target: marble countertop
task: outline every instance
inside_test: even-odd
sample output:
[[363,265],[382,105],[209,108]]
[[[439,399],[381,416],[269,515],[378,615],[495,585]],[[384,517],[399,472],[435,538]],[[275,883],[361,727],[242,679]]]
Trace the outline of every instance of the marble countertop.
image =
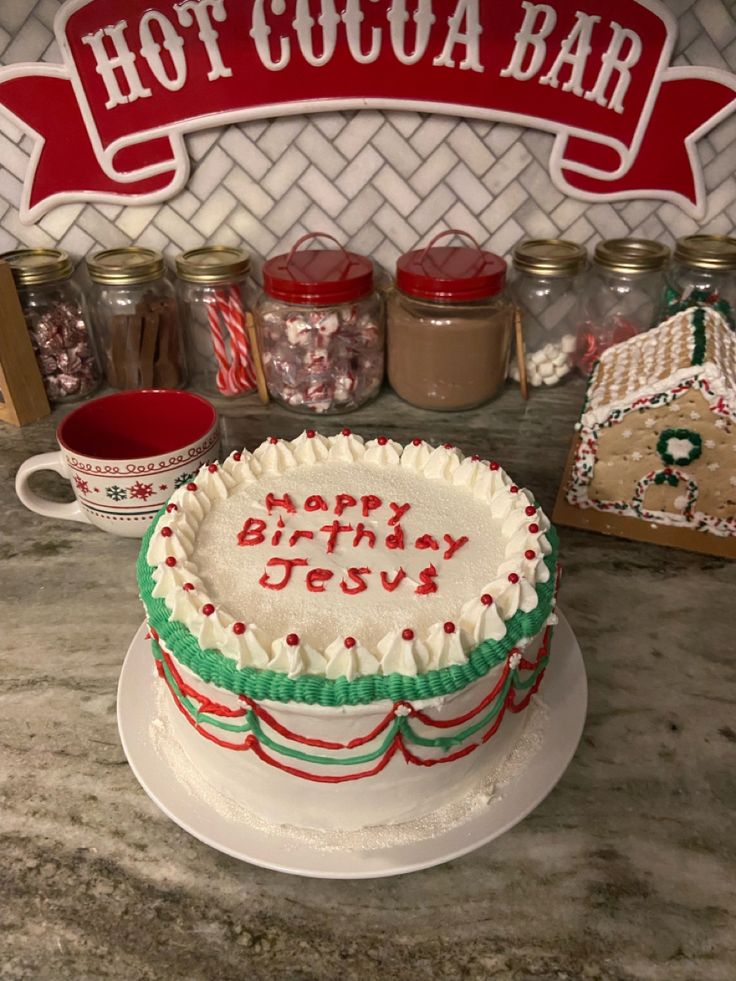
[[[158,811],[135,780],[118,741],[115,710],[117,679],[127,647],[142,619],[133,570],[138,544],[84,526],[41,518],[25,510],[14,497],[13,476],[24,457],[53,449],[58,409],[50,419],[18,431],[0,424],[0,487],[1,827],[0,980],[149,981],[379,979],[481,979],[733,981],[736,958],[736,854],[732,824],[736,798],[736,646],[732,624],[736,563],[562,529],[563,605],[584,652],[590,690],[587,726],[573,762],[552,794],[516,828],[473,854],[432,869],[391,879],[331,882],[285,875],[240,863],[196,841]],[[349,417],[350,427],[367,435],[423,436],[496,457],[551,510],[582,392],[579,381],[556,390],[535,392],[525,405],[513,387],[490,405],[462,414],[434,414],[412,409],[389,394]],[[255,444],[270,433],[295,436],[305,421],[278,408],[249,404],[222,425],[225,450]],[[66,500],[70,489],[49,475],[44,490]],[[343,422],[324,422],[327,433]]]

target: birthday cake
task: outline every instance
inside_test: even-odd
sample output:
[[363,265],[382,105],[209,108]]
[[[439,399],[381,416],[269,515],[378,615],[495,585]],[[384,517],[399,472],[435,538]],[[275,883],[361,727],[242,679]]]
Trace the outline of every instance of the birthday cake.
[[434,447],[417,438],[405,446],[383,436],[366,442],[346,429],[330,438],[308,430],[292,441],[269,438],[251,454],[244,450],[206,467],[176,492],[144,538],[137,568],[170,736],[191,767],[209,785],[271,823],[346,830],[417,819],[469,791],[506,759],[522,732],[528,706],[541,681],[549,655],[558,574],[556,533],[530,493],[514,484],[496,462],[464,456],[450,444]]

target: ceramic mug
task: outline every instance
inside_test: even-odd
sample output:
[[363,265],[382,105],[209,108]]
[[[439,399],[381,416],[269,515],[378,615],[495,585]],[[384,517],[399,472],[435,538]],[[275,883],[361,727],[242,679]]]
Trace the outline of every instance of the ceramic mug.
[[[56,435],[60,450],[31,457],[22,464],[16,476],[16,493],[26,507],[40,515],[88,523],[108,532],[127,537],[142,537],[157,512],[175,490],[193,479],[200,466],[218,459],[220,445],[217,412],[208,401],[193,393],[170,390],[132,390],[101,397],[82,404],[67,415],[58,426]],[[70,480],[76,499],[74,503],[56,503],[43,498],[29,488],[29,476],[40,470],[52,470]]]

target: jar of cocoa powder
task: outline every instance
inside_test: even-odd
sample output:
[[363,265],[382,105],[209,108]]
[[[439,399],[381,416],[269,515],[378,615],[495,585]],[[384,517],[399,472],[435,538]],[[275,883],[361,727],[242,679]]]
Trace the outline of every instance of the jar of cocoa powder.
[[[439,410],[463,410],[482,404],[497,395],[503,386],[507,373],[513,328],[513,304],[505,292],[507,265],[502,258],[481,248],[471,235],[456,229],[436,235],[426,247],[404,254],[397,262],[396,286],[388,298],[388,376],[390,384],[400,397],[416,407]],[[449,236],[460,236],[472,244],[438,246],[437,242]]]
[[174,289],[166,274],[163,256],[154,250],[135,247],[124,247],[99,252],[86,261],[93,286],[91,304],[94,324],[100,343],[103,365],[107,383],[117,389],[154,388],[183,388],[186,383],[185,356]]

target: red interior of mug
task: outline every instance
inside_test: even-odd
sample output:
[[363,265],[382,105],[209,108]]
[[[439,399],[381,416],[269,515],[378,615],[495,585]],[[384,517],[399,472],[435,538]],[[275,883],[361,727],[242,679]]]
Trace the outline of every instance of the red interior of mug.
[[200,440],[210,431],[217,421],[216,411],[208,401],[195,394],[173,390],[133,390],[102,397],[81,405],[64,418],[57,429],[57,438],[65,449],[79,455],[109,460],[121,460],[148,457],[172,452]]

